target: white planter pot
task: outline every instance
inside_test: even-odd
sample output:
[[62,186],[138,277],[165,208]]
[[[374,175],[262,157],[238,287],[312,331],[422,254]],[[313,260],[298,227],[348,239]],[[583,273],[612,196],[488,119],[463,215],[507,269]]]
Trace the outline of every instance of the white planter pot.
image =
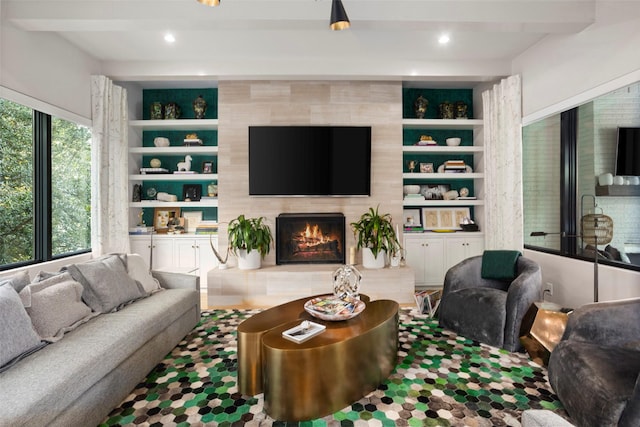
[[261,266],[261,259],[260,252],[256,250],[252,250],[248,254],[246,250],[237,250],[238,258],[238,268],[242,270],[246,270],[259,269]]
[[363,267],[369,269],[379,269],[385,267],[386,254],[384,250],[378,252],[377,257],[374,257],[371,249],[367,248],[363,248],[362,256],[363,258]]

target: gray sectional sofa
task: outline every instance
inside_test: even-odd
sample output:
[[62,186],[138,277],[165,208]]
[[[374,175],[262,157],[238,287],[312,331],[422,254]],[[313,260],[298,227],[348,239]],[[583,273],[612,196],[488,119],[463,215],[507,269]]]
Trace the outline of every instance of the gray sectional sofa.
[[[86,316],[56,335],[5,365],[0,375],[0,426],[95,426],[133,390],[136,385],[193,329],[200,319],[200,306],[199,278],[191,275],[163,272],[146,273],[141,257],[129,255],[126,270],[139,291],[132,290],[131,282],[117,272],[107,276],[100,268],[94,275],[81,264],[76,270],[71,266],[67,270],[73,277],[74,285],[65,285],[67,289],[79,289],[82,295],[81,301],[91,308]],[[143,294],[125,302],[111,299],[110,288],[88,290],[86,280],[103,282],[123,280],[130,292]],[[5,287],[13,284],[6,280],[0,283],[0,304],[4,313],[9,313],[17,293],[25,301],[25,294],[30,294],[23,288],[19,293]],[[36,318],[39,289],[32,289],[25,307],[37,332],[44,330]],[[53,310],[56,318],[71,313],[83,314],[78,297],[68,309]],[[5,322],[0,324],[0,338],[5,338],[16,331],[7,331]],[[101,312],[94,310],[102,305],[117,305],[112,310]],[[47,295],[46,302],[54,301],[63,291]],[[110,258],[111,265],[107,269],[120,266]],[[6,350],[1,350],[0,354],[6,358]],[[113,285],[122,289],[124,285]],[[45,287],[50,291],[55,287]]]

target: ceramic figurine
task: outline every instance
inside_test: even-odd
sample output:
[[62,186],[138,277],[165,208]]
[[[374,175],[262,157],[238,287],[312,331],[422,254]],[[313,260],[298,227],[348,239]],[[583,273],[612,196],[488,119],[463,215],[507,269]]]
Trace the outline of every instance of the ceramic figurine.
[[445,101],[439,105],[439,110],[440,118],[443,119],[453,119],[454,117],[454,106],[451,102]]
[[133,202],[139,202],[141,201],[142,185],[140,184],[134,184],[133,188],[132,201]]
[[204,98],[200,95],[193,101],[193,108],[196,120],[197,119],[204,119],[207,107],[207,103]]
[[167,103],[164,107],[164,119],[169,120],[174,120],[179,118],[181,113],[180,107],[174,102],[169,102],[171,103]]
[[461,101],[457,101],[455,105],[456,113],[456,119],[467,119],[467,104]]
[[424,98],[420,95],[416,100],[414,103],[416,117],[419,119],[423,119],[425,115],[428,105],[428,100]]
[[164,118],[163,115],[163,107],[162,103],[158,102],[152,102],[150,106],[150,119],[153,120],[160,120]]

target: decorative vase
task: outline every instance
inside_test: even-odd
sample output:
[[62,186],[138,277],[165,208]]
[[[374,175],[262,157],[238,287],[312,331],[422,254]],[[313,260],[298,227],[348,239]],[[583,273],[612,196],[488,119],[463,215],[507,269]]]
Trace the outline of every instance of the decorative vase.
[[345,265],[338,268],[333,274],[333,287],[335,296],[342,299],[349,298],[359,299],[359,294],[360,284],[362,277],[361,273],[356,269],[354,265]]
[[174,120],[179,118],[181,113],[180,107],[174,102],[169,102],[171,103],[167,103],[164,107],[164,119],[167,120]]
[[141,200],[142,189],[142,185],[140,184],[134,184],[133,188],[132,201],[133,202],[140,202]]
[[380,269],[385,267],[386,252],[383,250],[379,251],[377,257],[374,257],[372,252],[370,248],[363,248],[362,257],[363,255],[363,267],[369,269]]
[[445,101],[439,105],[439,111],[440,119],[453,119],[454,117],[454,106],[451,102]]
[[204,119],[207,107],[207,103],[205,99],[200,95],[193,101],[193,108],[196,120],[197,119]]
[[259,251],[255,250],[248,252],[242,249],[237,251],[238,255],[238,268],[241,270],[246,270],[259,269],[261,266],[261,256]]
[[162,103],[158,102],[152,102],[150,106],[150,119],[153,120],[159,120],[163,119],[163,107]]
[[455,119],[467,119],[467,108],[468,110],[467,104],[461,101],[457,101],[455,105],[456,115]]
[[216,184],[214,183],[210,183],[207,187],[207,193],[209,197],[216,197],[218,192],[218,188]]
[[415,113],[417,118],[419,119],[423,119],[425,115],[428,105],[428,100],[424,98],[420,95],[415,101],[414,103]]

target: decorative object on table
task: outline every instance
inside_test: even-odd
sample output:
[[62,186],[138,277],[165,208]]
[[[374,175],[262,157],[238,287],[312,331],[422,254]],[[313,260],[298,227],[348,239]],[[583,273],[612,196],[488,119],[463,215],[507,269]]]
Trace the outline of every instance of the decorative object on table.
[[157,191],[155,187],[149,187],[146,192],[147,199],[152,200],[154,200],[157,196]]
[[434,173],[434,167],[433,163],[420,163],[420,173]]
[[305,320],[298,325],[294,327],[282,332],[282,335],[284,338],[297,343],[301,343],[306,341],[315,336],[323,332],[326,328],[326,326],[313,322]]
[[162,103],[158,102],[152,102],[150,106],[150,119],[153,120],[161,120],[164,118],[163,113],[163,107]]
[[461,138],[456,137],[452,137],[450,138],[446,138],[446,140],[445,141],[447,146],[459,146],[461,142]]
[[186,201],[192,201],[190,202],[200,201],[202,193],[202,186],[199,184],[183,184],[183,200]]
[[420,193],[423,195],[426,200],[444,200],[444,193],[450,190],[450,184],[433,184],[427,184],[421,185]]
[[468,107],[466,103],[462,101],[457,101],[455,104],[455,118],[458,119],[466,119],[468,118],[467,113]]
[[160,168],[162,163],[160,159],[156,158],[152,158],[149,163],[151,168]]
[[207,103],[205,99],[200,94],[193,102],[192,104],[194,112],[195,118],[198,119],[204,119],[207,107]]
[[442,289],[428,289],[426,290],[418,291],[414,293],[414,298],[416,302],[418,313],[423,314],[427,313],[428,317],[433,318],[440,303],[442,293]]
[[437,142],[429,135],[421,135],[419,141],[414,145],[423,146],[436,146]]
[[202,164],[202,173],[205,174],[212,174],[213,172],[213,161],[204,161]]
[[405,195],[414,194],[419,194],[421,189],[421,186],[416,184],[406,184],[408,185],[403,185],[403,192]]
[[439,105],[439,118],[442,119],[454,119],[454,107],[453,103],[446,101],[440,104]]
[[170,142],[169,138],[163,137],[157,137],[155,138],[154,139],[154,145],[157,147],[168,147],[170,146]]
[[407,163],[407,165],[409,169],[410,172],[413,173],[415,169],[418,164],[417,160],[409,160]]
[[461,198],[465,198],[469,196],[469,189],[466,187],[462,187],[459,192],[460,199]]
[[137,226],[142,226],[142,227],[146,226],[144,219],[144,212],[142,209],[138,214],[138,221]]
[[459,196],[459,194],[457,190],[450,190],[443,193],[443,200],[454,200],[458,198]]
[[222,270],[227,269],[227,263],[229,252],[230,252],[228,248],[225,254],[224,258],[222,257],[215,247],[213,243],[213,238],[211,233],[209,237],[210,246],[214,254],[218,260],[219,264],[218,268]]
[[428,100],[423,97],[421,95],[415,100],[414,105],[415,113],[417,118],[419,119],[423,119],[427,110],[428,104]]
[[379,206],[374,209],[371,208],[361,216],[359,220],[350,224],[356,238],[358,249],[363,248],[363,266],[366,268],[383,268],[385,264],[386,253],[390,253],[396,248],[402,248],[392,225],[392,217],[389,213],[379,214]]
[[203,213],[202,211],[183,211],[182,216],[184,219],[184,226],[187,232],[191,233],[195,233],[196,230],[200,222],[202,221]]
[[142,197],[142,185],[140,184],[135,184],[133,185],[132,198],[132,202],[140,202]]
[[340,299],[332,295],[319,296],[308,301],[303,305],[306,312],[315,317],[323,320],[332,321],[341,321],[350,319],[360,314],[365,309],[365,305],[364,301],[357,299]]
[[264,223],[265,217],[251,218],[247,218],[243,215],[240,215],[231,221],[228,226],[228,241],[229,249],[238,259],[238,268],[244,270],[260,268],[262,259],[270,252],[273,236],[269,227]]
[[177,202],[178,199],[176,195],[170,194],[166,192],[158,192],[156,196],[157,201],[170,202]]
[[184,161],[177,164],[177,171],[182,172],[187,172],[191,171],[191,166],[192,158],[190,155],[186,155]]
[[207,193],[209,197],[217,197],[218,193],[218,188],[217,184],[213,183],[211,183],[207,185]]
[[183,140],[183,145],[186,146],[202,146],[203,144],[203,140],[197,137],[199,136],[195,133],[190,133],[192,134],[187,134]]
[[174,102],[170,102],[164,105],[164,119],[167,120],[174,120],[180,118],[181,112],[181,110],[179,106]]
[[170,227],[174,225],[176,219],[180,218],[180,208],[176,207],[156,207],[154,211],[154,223],[153,221],[154,228],[157,233],[167,233]]
[[460,223],[460,225],[463,231],[468,232],[475,232],[479,231],[479,227],[472,219],[468,217],[464,217]]
[[359,292],[362,275],[353,264],[349,264],[339,267],[333,274],[333,290],[336,297],[340,299],[345,299],[349,298],[354,299],[359,299]]

